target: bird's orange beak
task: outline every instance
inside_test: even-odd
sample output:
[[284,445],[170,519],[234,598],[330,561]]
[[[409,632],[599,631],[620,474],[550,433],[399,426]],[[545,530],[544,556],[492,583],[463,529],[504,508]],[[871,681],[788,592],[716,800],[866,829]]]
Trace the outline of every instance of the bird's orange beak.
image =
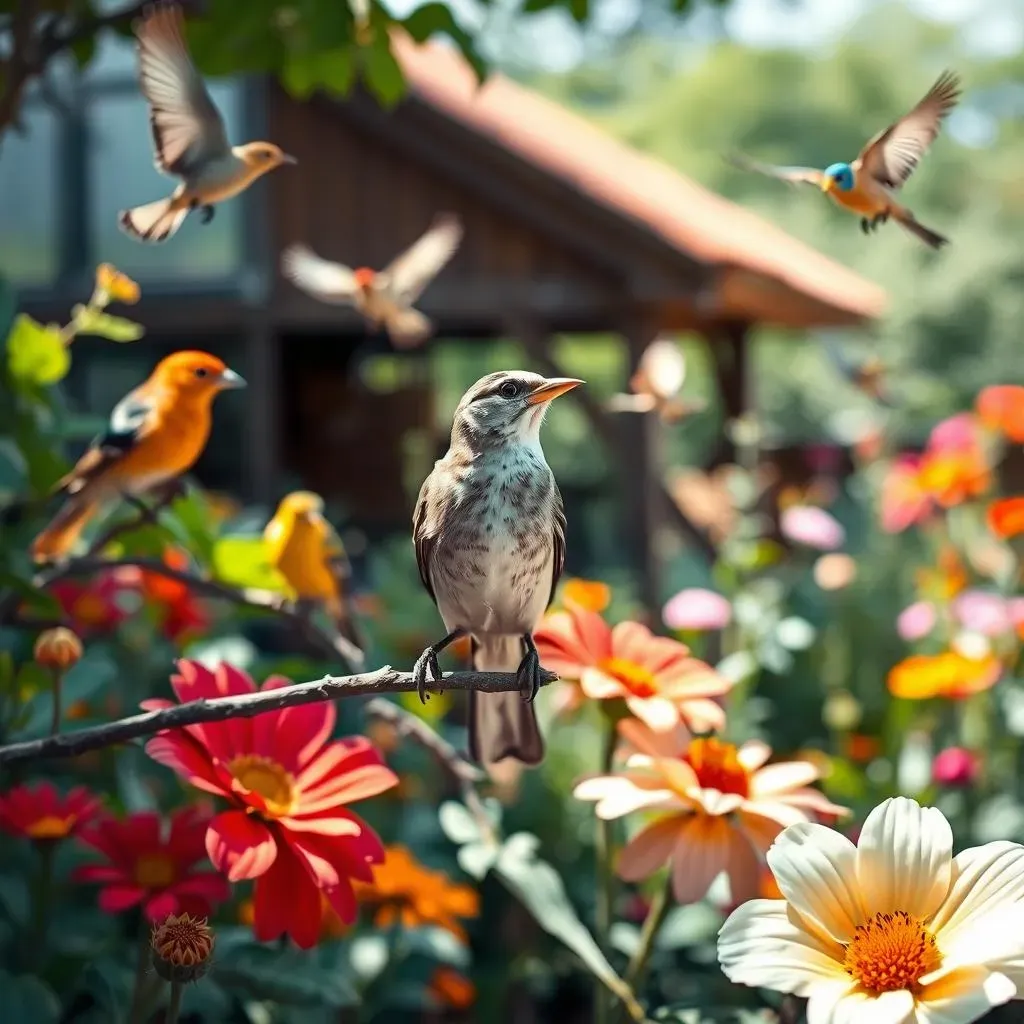
[[571,378],[549,378],[535,388],[526,399],[527,404],[540,404],[550,401],[584,383],[582,380]]
[[834,179],[826,175],[822,180],[820,185],[821,191],[827,193],[831,191],[834,185]]

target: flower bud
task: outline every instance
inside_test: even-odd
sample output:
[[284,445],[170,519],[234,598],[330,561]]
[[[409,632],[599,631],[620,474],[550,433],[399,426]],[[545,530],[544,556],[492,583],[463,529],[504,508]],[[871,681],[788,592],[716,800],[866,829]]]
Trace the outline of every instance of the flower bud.
[[196,918],[184,913],[178,916],[170,915],[160,925],[154,925],[151,936],[154,969],[165,981],[183,983],[197,981],[207,972],[214,945],[214,936],[205,918]]
[[77,635],[66,627],[56,627],[45,631],[38,637],[34,649],[34,659],[39,665],[62,673],[68,671],[82,658],[83,646]]
[[943,750],[935,757],[932,767],[932,779],[938,785],[952,787],[966,787],[971,785],[977,776],[979,767],[979,758],[972,752],[960,747],[952,747]]
[[104,263],[97,266],[96,277],[96,289],[107,294],[109,300],[130,304],[138,303],[140,296],[140,289],[137,283],[108,263]]

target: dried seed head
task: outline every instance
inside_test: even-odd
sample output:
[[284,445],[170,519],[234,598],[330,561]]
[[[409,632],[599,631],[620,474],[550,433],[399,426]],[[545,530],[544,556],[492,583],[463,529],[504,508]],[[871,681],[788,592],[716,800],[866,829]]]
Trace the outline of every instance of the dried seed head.
[[83,652],[83,645],[77,635],[67,627],[56,627],[45,631],[38,636],[34,649],[34,659],[39,665],[62,673],[67,671],[81,659]]
[[179,915],[170,915],[160,924],[154,925],[151,937],[154,967],[159,975],[166,980],[182,983],[196,981],[207,972],[214,945],[214,936],[205,918],[196,918],[184,913]]

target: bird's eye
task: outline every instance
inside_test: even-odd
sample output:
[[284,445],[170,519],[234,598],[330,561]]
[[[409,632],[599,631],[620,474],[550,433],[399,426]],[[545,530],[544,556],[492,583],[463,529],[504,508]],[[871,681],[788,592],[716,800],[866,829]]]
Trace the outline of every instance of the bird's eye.
[[207,377],[209,372],[207,368],[203,367],[199,367],[194,371],[196,378],[203,378]]
[[498,392],[501,396],[507,399],[511,399],[517,397],[519,393],[519,387],[514,381],[508,380],[500,385]]

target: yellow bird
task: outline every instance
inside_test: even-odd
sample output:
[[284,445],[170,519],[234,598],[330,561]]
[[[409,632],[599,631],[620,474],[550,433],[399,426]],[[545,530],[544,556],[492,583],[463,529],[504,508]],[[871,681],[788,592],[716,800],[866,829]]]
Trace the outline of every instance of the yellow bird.
[[341,540],[323,514],[324,506],[322,498],[313,492],[297,491],[284,496],[263,535],[270,564],[283,576],[289,587],[294,600],[321,602],[334,622],[340,634],[357,646],[361,646],[354,624],[350,618],[344,592],[344,582],[350,574],[349,564]]
[[134,27],[138,45],[140,87],[149,104],[156,165],[160,171],[181,180],[172,196],[120,212],[119,224],[125,232],[141,242],[161,243],[173,235],[193,209],[200,209],[203,224],[214,218],[214,205],[240,193],[261,176],[283,164],[296,164],[295,159],[270,142],[257,142],[231,147],[223,120],[191,58],[185,41],[182,9],[177,3],[159,1],[149,6]]
[[733,156],[731,161],[740,167],[793,183],[806,183],[818,187],[838,204],[861,217],[861,227],[865,234],[883,224],[891,217],[926,244],[936,249],[948,243],[948,239],[918,222],[913,213],[896,199],[897,191],[908,179],[939,133],[942,122],[960,99],[960,79],[953,72],[944,72],[924,97],[911,111],[869,140],[854,161],[834,163],[824,170],[806,167],[777,167],[756,162],[741,156]]

